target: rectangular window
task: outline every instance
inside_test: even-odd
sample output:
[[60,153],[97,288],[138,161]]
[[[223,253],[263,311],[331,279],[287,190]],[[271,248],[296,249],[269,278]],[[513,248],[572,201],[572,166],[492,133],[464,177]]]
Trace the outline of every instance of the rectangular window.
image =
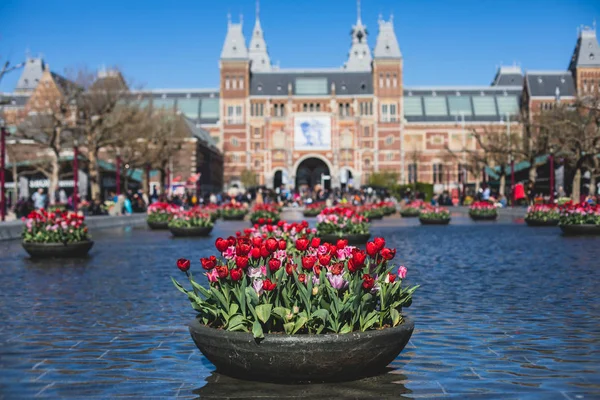
[[468,180],[468,174],[467,170],[466,165],[462,164],[458,164],[457,169],[458,182],[461,183],[467,182]]
[[421,96],[411,97],[406,97],[403,99],[404,103],[404,114],[407,116],[423,116],[423,109],[421,100]]
[[244,82],[243,78],[240,78],[239,81],[239,88],[242,89],[244,88]]
[[177,109],[183,114],[187,117],[193,119],[197,119],[199,115],[200,100],[196,98],[197,99],[189,98],[191,99],[178,99],[177,104]]
[[233,78],[232,81],[232,89],[235,89],[233,90],[237,89],[237,79]]
[[328,93],[327,88],[327,78],[296,78],[295,83],[295,94],[300,95],[324,95]]
[[380,73],[379,78],[379,87],[382,88],[383,88],[383,74]]
[[448,112],[446,102],[446,98],[443,96],[424,96],[425,110],[425,114],[428,116],[447,116]]
[[416,163],[412,163],[408,165],[408,180],[410,184],[418,182],[417,168],[417,164]]
[[433,183],[435,184],[439,184],[443,183],[443,164],[433,164]]
[[152,104],[155,109],[173,109],[175,105],[175,100],[173,99],[153,99]]
[[229,76],[226,76],[225,83],[225,87],[226,89],[230,89],[230,81]]
[[386,161],[392,161],[393,159],[393,153],[389,152],[387,153],[386,154]]
[[455,116],[465,115],[466,116],[471,116],[472,114],[470,96],[449,96],[448,99],[450,115]]
[[308,105],[309,104],[305,103],[303,105],[303,112],[307,112],[308,110]]
[[261,132],[260,128],[254,128],[254,136],[256,137],[260,137]]
[[396,113],[397,109],[396,104],[382,104],[381,107],[381,112],[380,121],[383,122],[392,122],[396,121],[397,117]]
[[488,116],[497,115],[494,97],[490,96],[475,96],[472,98],[473,102],[474,112],[476,116]]
[[317,103],[316,106],[316,111],[319,112],[320,112],[321,108],[321,107],[320,103]]
[[508,112],[509,115],[517,115],[519,110],[518,100],[517,96],[497,96],[496,99],[498,107],[498,111],[501,116],[505,116]]
[[369,137],[370,135],[370,128],[369,126],[365,126],[364,129],[364,137]]
[[200,109],[201,119],[219,119],[219,98],[207,98],[201,100],[201,105]]

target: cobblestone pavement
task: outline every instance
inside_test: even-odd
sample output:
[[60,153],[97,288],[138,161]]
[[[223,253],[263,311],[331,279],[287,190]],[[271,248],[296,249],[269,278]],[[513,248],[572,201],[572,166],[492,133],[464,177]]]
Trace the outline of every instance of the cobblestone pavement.
[[600,304],[598,300],[600,245],[599,238],[563,238],[558,228],[530,228],[506,218],[498,222],[472,223],[466,217],[455,216],[451,226],[418,226],[418,220],[387,219],[373,223],[373,234],[385,236],[389,244],[398,248],[397,258],[409,268],[408,282],[422,284],[407,312],[415,321],[416,328],[411,341],[386,374],[356,382],[313,385],[276,385],[240,381],[219,375],[195,347],[184,324],[194,317],[187,299],[172,286],[169,276],[178,276],[174,261],[178,256],[196,260],[211,253],[214,240],[247,226],[246,222],[218,222],[211,239],[194,238],[172,239],[169,233],[130,228],[106,229],[95,234],[96,243],[89,258],[77,261],[32,261],[14,240],[0,244],[0,399],[58,398],[110,399],[119,397],[144,398],[337,398],[418,398],[585,399],[600,398]]

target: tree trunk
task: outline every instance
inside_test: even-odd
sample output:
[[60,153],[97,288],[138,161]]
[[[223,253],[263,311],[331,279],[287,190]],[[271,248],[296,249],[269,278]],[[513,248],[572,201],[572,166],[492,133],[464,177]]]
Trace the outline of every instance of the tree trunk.
[[571,197],[574,202],[579,202],[580,200],[580,196],[581,174],[581,170],[582,169],[578,168],[573,178],[572,185],[572,193]]
[[500,178],[499,195],[501,196],[505,196],[506,177],[505,173],[501,174]]
[[48,194],[49,204],[55,204],[55,198],[59,183],[60,167],[59,159],[58,154],[54,153],[53,152],[51,162],[51,172],[50,176]]
[[529,169],[529,179],[530,181],[533,185],[535,188],[535,185],[537,177],[537,170],[536,166],[532,163],[531,165],[532,165]]
[[[99,151],[90,146],[88,153],[89,176],[91,191],[91,199],[99,199],[101,191],[100,185],[98,163],[98,152]],[[89,139],[87,143],[90,143]]]

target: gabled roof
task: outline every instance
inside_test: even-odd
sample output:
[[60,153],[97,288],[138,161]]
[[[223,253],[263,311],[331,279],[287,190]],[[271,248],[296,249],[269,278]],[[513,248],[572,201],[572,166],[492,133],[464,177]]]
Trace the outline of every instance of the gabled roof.
[[576,90],[572,75],[569,71],[527,71],[525,77],[526,85],[526,89],[530,97],[571,97],[576,95]]
[[20,77],[15,88],[15,92],[20,93],[29,93],[33,91],[37,86],[42,77],[45,68],[45,64],[42,58],[27,58]]
[[393,18],[386,22],[380,16],[379,23],[379,31],[374,52],[374,59],[400,59],[402,56],[398,42],[394,31],[393,22]]
[[494,86],[522,86],[524,78],[523,73],[520,67],[516,66],[501,66],[498,70],[491,85]]
[[237,60],[242,59],[248,59],[248,51],[246,47],[245,40],[242,30],[242,23],[235,24],[230,21],[228,23],[228,28],[221,55],[221,59]]
[[71,92],[78,89],[81,89],[76,83],[54,72],[50,72],[52,78],[55,83],[60,91],[61,91],[63,95]]
[[597,39],[595,27],[594,28],[584,27],[580,31],[576,46],[569,65],[569,70],[574,71],[575,68],[580,67],[600,67],[600,46]]
[[100,70],[97,78],[90,87],[90,90],[120,91],[124,90],[128,90],[128,86],[125,80],[120,72],[116,70]]
[[280,71],[268,73],[255,73],[250,75],[250,96],[288,96],[288,85],[292,85],[292,91],[293,95],[301,95],[304,93],[297,93],[296,87],[297,79],[302,78],[309,78],[326,80],[324,91],[320,93],[313,93],[316,95],[331,95],[332,84],[334,84],[336,95],[373,95],[373,84],[371,72],[352,72],[341,69],[335,70],[311,71],[310,70],[302,71]]

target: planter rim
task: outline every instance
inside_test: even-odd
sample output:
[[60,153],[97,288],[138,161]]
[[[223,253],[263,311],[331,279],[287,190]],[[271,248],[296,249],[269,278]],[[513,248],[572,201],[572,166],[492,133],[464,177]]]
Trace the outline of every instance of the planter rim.
[[[375,330],[368,330],[364,332],[357,331],[344,334],[335,333],[317,334],[296,334],[288,335],[283,332],[279,333],[264,333],[265,338],[259,343],[272,343],[272,344],[296,342],[300,341],[307,344],[316,343],[339,342],[350,342],[362,339],[393,334],[397,332],[414,329],[414,321],[407,316],[403,316],[403,321],[399,326]],[[189,330],[221,337],[225,339],[239,340],[254,339],[251,333],[246,332],[230,331],[209,327],[200,323],[198,319],[194,318],[188,325]]]
[[29,242],[22,240],[22,244],[25,245],[39,245],[49,247],[65,247],[71,245],[76,245],[84,243],[93,243],[93,241],[89,239],[86,239],[88,240],[84,240],[75,242],[66,242],[68,243],[60,242]]

